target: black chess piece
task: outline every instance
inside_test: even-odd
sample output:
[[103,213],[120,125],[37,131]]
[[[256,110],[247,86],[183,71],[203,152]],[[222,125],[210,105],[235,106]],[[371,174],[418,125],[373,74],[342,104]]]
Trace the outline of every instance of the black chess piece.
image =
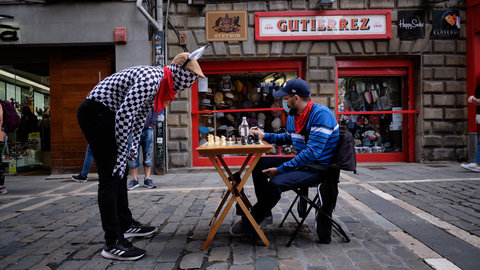
[[248,143],[249,144],[253,144],[253,135],[249,135],[248,138],[247,144]]
[[232,139],[234,142],[234,144],[238,144],[238,142],[235,135],[232,135]]
[[259,138],[258,134],[255,134],[254,137],[254,142],[255,144],[259,144],[260,142],[259,143]]
[[246,145],[246,143],[245,136],[242,136],[242,140],[241,141],[242,145]]

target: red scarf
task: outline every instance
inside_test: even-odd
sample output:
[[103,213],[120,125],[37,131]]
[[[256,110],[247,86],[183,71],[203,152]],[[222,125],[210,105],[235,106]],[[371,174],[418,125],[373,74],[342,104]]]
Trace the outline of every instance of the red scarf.
[[311,100],[310,100],[307,105],[303,112],[299,115],[295,115],[294,117],[295,129],[295,133],[300,134],[300,133],[303,129],[304,128],[310,113],[311,109],[313,105],[313,101]]
[[176,90],[173,90],[174,86],[173,76],[171,71],[166,65],[163,69],[164,71],[164,75],[156,94],[155,99],[154,106],[154,110],[158,113],[160,112],[168,106],[174,99],[176,94]]

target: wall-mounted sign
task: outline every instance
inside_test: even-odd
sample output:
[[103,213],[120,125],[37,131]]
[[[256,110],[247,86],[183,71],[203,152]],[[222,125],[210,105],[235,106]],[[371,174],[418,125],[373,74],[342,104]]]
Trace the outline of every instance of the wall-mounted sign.
[[272,12],[255,12],[255,30],[256,40],[324,40],[357,39],[386,39],[391,38],[391,10],[349,10],[347,11],[326,11]]
[[432,29],[431,38],[456,38],[460,36],[460,18],[458,10],[432,10]]
[[416,39],[425,37],[425,12],[422,10],[404,10],[402,11],[398,11],[398,16],[397,23],[398,29],[398,37],[402,39]]
[[207,11],[205,16],[206,20],[205,26],[206,38],[207,41],[244,41],[248,39],[247,28],[248,30],[247,11]]
[[0,15],[0,41],[6,41],[4,42],[11,41],[18,41],[19,39],[19,32],[20,28],[14,23],[10,21],[14,19],[14,17],[13,16],[7,15]]

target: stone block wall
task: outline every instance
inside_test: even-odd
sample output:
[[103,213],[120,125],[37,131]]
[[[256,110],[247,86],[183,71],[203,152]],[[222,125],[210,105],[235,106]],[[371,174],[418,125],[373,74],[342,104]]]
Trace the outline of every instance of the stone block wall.
[[[318,10],[318,0],[297,0],[293,1],[249,1],[236,3],[208,4],[204,6],[190,6],[185,3],[176,3],[171,6],[170,20],[176,29],[187,36],[188,50],[192,51],[205,43],[205,11],[214,10],[248,10],[248,40],[240,42],[214,42],[204,55],[201,60],[227,60],[301,59],[305,61],[305,78],[310,84],[314,101],[327,106],[334,110],[335,104],[335,63],[337,59],[350,58],[356,59],[375,58],[409,58],[414,63],[415,107],[420,112],[416,117],[416,142],[415,149],[417,162],[424,162],[444,160],[462,160],[466,158],[466,128],[467,124],[466,97],[466,36],[464,3],[453,0],[436,4],[425,5],[423,0],[337,0],[334,5],[326,10],[371,9],[388,9],[392,11],[392,38],[388,40],[344,40],[322,41],[255,41],[254,12]],[[186,90],[169,108],[168,129],[169,167],[189,167],[192,163],[191,134],[190,91]],[[431,25],[431,10],[444,8],[459,9],[462,24],[461,37],[457,39],[445,40],[430,39]],[[397,10],[426,9],[426,35],[424,39],[402,40],[397,38]],[[168,30],[168,60],[183,51],[173,30]]]

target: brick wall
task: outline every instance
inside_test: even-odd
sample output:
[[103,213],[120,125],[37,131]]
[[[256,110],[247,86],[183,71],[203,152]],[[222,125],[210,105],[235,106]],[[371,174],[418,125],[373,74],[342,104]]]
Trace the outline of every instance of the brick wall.
[[[423,162],[446,160],[466,160],[466,127],[467,123],[466,98],[466,36],[464,3],[452,0],[442,3],[427,5],[421,0],[337,0],[329,10],[360,9],[392,9],[392,38],[388,40],[288,41],[256,42],[254,38],[254,13],[261,11],[279,11],[320,10],[317,6],[318,0],[306,1],[294,1],[266,1],[217,4],[208,4],[204,6],[190,6],[184,3],[172,4],[170,20],[180,33],[186,34],[188,42],[187,49],[192,51],[205,43],[205,10],[248,10],[249,29],[248,30],[249,40],[242,42],[215,42],[212,48],[207,50],[201,60],[291,58],[304,58],[306,66],[306,79],[310,83],[313,97],[316,102],[334,109],[335,103],[335,60],[343,58],[370,58],[374,57],[411,58],[415,66],[415,108],[421,112],[416,119],[416,161]],[[170,167],[189,167],[192,163],[190,101],[188,89],[170,105],[168,120],[168,142]],[[431,40],[429,36],[431,29],[431,9],[458,8],[462,19],[461,38],[448,40]],[[397,38],[397,11],[404,9],[426,9],[426,35],[425,39],[409,40],[401,40]],[[173,31],[168,31],[168,58],[171,59],[182,50]]]

